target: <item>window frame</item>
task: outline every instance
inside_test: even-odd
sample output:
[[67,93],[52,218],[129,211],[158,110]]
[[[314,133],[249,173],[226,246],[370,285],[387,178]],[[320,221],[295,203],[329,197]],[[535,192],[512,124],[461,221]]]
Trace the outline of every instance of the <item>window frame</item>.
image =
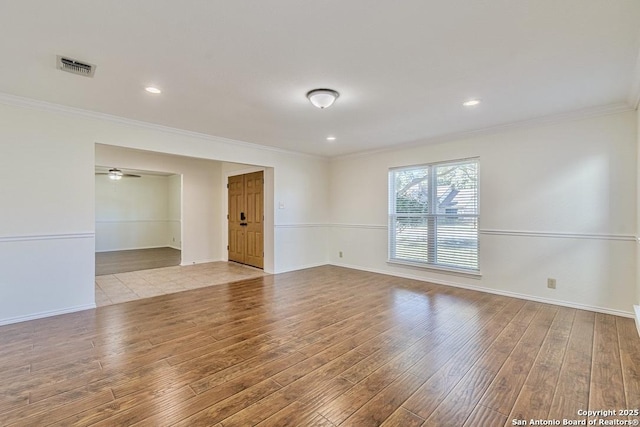
[[[466,276],[481,277],[480,268],[480,157],[475,157],[465,158],[443,161],[394,167],[388,169],[388,242],[387,263],[411,266],[423,269],[432,270]],[[429,185],[428,204],[435,207],[438,203],[437,184],[437,167],[448,166],[468,163],[475,163],[476,171],[476,214],[451,215],[446,213],[442,214],[430,212],[426,214],[413,214],[419,217],[424,218],[431,223],[427,232],[431,239],[436,242],[433,247],[436,251],[427,255],[432,261],[427,260],[421,261],[394,257],[397,244],[397,236],[396,219],[398,215],[408,215],[405,213],[396,211],[397,197],[395,183],[395,174],[399,171],[404,171],[429,168],[429,180],[435,183]],[[437,239],[437,228],[435,224],[439,218],[444,218],[448,216],[474,218],[476,222],[476,268],[469,268],[462,266],[455,266],[434,262],[438,248]]]

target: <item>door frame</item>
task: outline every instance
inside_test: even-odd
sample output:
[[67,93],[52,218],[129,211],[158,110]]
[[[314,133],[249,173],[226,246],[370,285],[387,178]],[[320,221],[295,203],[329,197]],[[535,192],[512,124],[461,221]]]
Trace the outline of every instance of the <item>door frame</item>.
[[264,179],[263,195],[264,223],[264,238],[263,242],[264,250],[264,263],[263,272],[274,274],[274,249],[275,245],[274,238],[274,168],[270,167],[253,166],[249,166],[233,170],[223,170],[221,206],[222,216],[221,230],[223,230],[221,250],[225,261],[228,261],[228,253],[227,249],[228,241],[228,225],[227,221],[228,207],[228,199],[227,184],[229,176],[233,176],[262,171]]

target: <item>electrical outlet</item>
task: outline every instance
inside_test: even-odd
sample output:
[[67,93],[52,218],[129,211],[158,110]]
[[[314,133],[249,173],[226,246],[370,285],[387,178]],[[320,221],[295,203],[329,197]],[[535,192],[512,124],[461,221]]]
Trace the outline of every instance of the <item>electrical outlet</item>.
[[556,279],[552,278],[548,278],[547,281],[547,287],[551,289],[556,289]]
[[343,252],[341,251],[339,251],[339,257],[342,258],[343,256]]

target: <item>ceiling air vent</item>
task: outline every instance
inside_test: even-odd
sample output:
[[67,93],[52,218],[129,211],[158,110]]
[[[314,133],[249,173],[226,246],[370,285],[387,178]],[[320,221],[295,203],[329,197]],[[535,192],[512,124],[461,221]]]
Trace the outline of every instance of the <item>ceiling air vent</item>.
[[88,63],[65,57],[58,55],[57,58],[57,68],[61,70],[80,75],[88,77],[93,77],[95,70],[96,66]]

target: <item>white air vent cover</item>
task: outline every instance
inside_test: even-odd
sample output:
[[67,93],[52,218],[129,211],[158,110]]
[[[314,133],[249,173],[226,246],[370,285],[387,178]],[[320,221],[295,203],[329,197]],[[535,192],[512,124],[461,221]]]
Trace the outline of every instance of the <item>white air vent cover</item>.
[[58,55],[57,58],[57,68],[61,70],[80,75],[93,78],[96,66],[95,65]]

